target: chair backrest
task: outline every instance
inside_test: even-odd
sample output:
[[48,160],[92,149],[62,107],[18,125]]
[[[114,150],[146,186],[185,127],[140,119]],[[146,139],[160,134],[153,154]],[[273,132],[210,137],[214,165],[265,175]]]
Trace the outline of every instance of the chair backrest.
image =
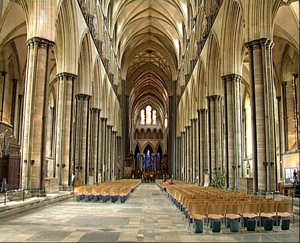
[[226,205],[222,203],[218,203],[214,204],[208,204],[208,214],[216,214],[220,215],[221,214],[225,214],[226,212]]
[[82,194],[83,192],[84,187],[75,187],[74,190],[74,194]]
[[260,203],[250,202],[251,203],[247,202],[243,204],[243,213],[257,213],[257,215],[260,211]]
[[226,214],[242,214],[243,210],[241,209],[243,209],[243,205],[240,203],[227,203],[226,206]]
[[192,203],[190,206],[190,215],[198,214],[203,215],[207,215],[208,206],[205,204]]
[[187,210],[189,211],[190,209],[190,205],[195,203],[200,204],[198,203],[205,204],[205,202],[201,199],[188,199],[186,205]]
[[276,212],[282,213],[286,212],[287,213],[293,213],[293,206],[292,202],[279,202],[277,203]]
[[274,202],[261,202],[260,205],[260,213],[274,213],[275,215],[276,211],[276,203]]

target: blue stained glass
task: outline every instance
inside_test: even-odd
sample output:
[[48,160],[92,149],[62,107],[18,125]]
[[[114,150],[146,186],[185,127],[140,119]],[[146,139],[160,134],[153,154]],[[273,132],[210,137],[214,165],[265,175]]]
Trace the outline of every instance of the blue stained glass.
[[153,171],[154,169],[154,153],[152,153],[151,156],[151,167]]
[[150,156],[150,152],[148,149],[146,156],[146,168],[150,168],[151,166],[151,160]]
[[144,152],[143,155],[143,168],[146,168],[146,157]]
[[161,165],[160,158],[161,160],[160,155],[160,153],[158,153],[157,156],[157,169],[159,170],[161,166],[159,165]]
[[137,160],[136,168],[139,169],[140,169],[140,153],[137,153],[137,157],[136,162]]

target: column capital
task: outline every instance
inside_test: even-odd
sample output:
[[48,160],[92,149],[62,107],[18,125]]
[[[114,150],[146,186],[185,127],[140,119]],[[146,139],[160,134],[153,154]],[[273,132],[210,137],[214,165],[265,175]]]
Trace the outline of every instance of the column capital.
[[262,39],[258,39],[250,41],[245,44],[248,49],[252,48],[255,49],[261,49],[263,45],[267,47],[265,48],[272,49],[274,45],[273,41],[270,40],[266,38],[260,38]]
[[287,81],[281,81],[281,85],[283,86],[287,85]]
[[6,76],[7,72],[6,71],[2,71],[1,74],[2,76]]
[[181,134],[182,135],[184,136],[185,132],[182,131]]
[[101,109],[97,108],[90,108],[90,109],[93,113],[97,113],[101,111]]
[[202,109],[198,109],[197,112],[201,114],[207,113],[208,111],[208,109],[206,108],[200,108]]
[[82,99],[80,98],[84,99],[88,99],[92,96],[91,95],[85,94],[76,94],[75,97],[77,99]]
[[293,74],[294,79],[295,78],[298,78],[298,74],[296,73],[297,74]]
[[18,79],[12,78],[12,81],[14,84],[18,82]]
[[233,81],[240,82],[242,80],[242,76],[238,74],[230,74],[222,76],[221,77],[223,80],[228,82]]
[[190,129],[191,126],[189,125],[184,127],[188,130],[189,129]]
[[212,95],[205,97],[209,100],[218,100],[222,99],[222,96],[220,95]]
[[115,135],[117,134],[117,131],[112,131],[114,136]]
[[62,72],[60,73],[59,73],[56,75],[57,79],[65,80],[68,81],[66,80],[74,81],[78,76],[74,74],[66,72]]
[[279,101],[281,101],[281,96],[276,96],[276,99]]
[[112,129],[113,126],[111,125],[107,125],[108,129]]
[[193,118],[191,119],[190,119],[192,123],[197,121],[197,118]]
[[101,120],[105,122],[107,121],[107,118],[103,117],[101,117]]
[[39,37],[33,37],[29,39],[26,42],[28,47],[34,47],[36,45],[42,48],[48,49],[46,48],[52,48],[55,44],[54,42],[47,39],[46,39]]

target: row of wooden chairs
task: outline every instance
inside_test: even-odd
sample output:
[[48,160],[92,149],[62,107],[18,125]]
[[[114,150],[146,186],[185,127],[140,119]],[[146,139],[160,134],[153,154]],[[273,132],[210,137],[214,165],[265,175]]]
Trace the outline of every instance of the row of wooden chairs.
[[121,203],[123,203],[127,200],[131,192],[133,192],[137,186],[141,183],[140,180],[128,179],[123,179],[125,180],[121,180],[114,182],[108,182],[95,186],[82,186],[76,187],[74,188],[75,200],[79,202],[80,201],[89,201],[100,202],[98,201],[106,202],[110,200],[114,203],[118,201],[119,198]]
[[172,201],[185,216],[188,220],[189,224],[195,221],[211,222],[216,220],[224,222],[227,227],[227,221],[235,221],[242,222],[244,226],[247,219],[253,219],[261,225],[263,225],[265,219],[271,219],[278,223],[279,219],[292,218],[294,226],[294,221],[293,204],[290,202],[283,202],[275,201],[271,198],[265,198],[238,192],[222,190],[206,187],[200,187],[182,182],[175,181],[174,185],[164,186],[159,182],[157,183],[159,187],[167,192],[168,196]]

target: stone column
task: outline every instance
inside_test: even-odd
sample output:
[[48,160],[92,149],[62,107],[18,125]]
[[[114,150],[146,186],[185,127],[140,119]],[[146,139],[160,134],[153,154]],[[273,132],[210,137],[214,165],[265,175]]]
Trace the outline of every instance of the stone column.
[[118,144],[117,154],[118,158],[117,156],[117,168],[116,166],[117,170],[116,172],[117,174],[117,179],[120,180],[121,178],[121,170],[120,165],[121,167],[120,161],[121,163],[121,152],[122,154],[121,147],[122,147],[121,144],[121,136],[117,136],[117,146]]
[[107,153],[108,155],[107,150],[108,146],[106,145],[108,145],[107,140],[108,135],[107,126],[107,118],[105,118],[103,124],[103,178],[105,182],[108,181],[108,176],[107,172],[108,168],[107,161]]
[[177,166],[176,167],[176,175],[175,179],[177,180],[181,180],[181,137],[177,137],[176,150],[177,154],[176,155]]
[[115,153],[115,131],[112,130],[111,133],[111,149],[112,147],[111,152],[111,179],[113,182],[114,178],[114,169]]
[[4,120],[3,119],[4,108],[5,96],[5,90],[6,78],[7,72],[4,71],[2,72],[1,73],[3,77],[2,88],[2,97],[1,104],[0,117],[0,121]]
[[225,132],[226,164],[226,169],[227,187],[231,189],[238,190],[239,171],[242,161],[242,140],[241,142],[242,134],[242,121],[241,117],[242,113],[241,106],[241,84],[242,76],[235,74],[221,76],[224,81],[225,112]]
[[194,123],[192,118],[190,121],[191,126],[190,124],[190,181],[193,182],[194,180],[194,162],[193,164],[194,158],[194,147],[193,149],[194,143],[193,145],[194,139]]
[[129,138],[129,97],[130,96],[126,95],[126,80],[121,80],[122,88],[121,106],[122,116],[122,156],[121,177],[124,178],[124,166],[125,160],[128,155],[129,150],[129,146],[128,146],[130,141]]
[[44,184],[45,170],[44,165],[45,159],[46,131],[47,99],[49,82],[50,68],[50,52],[54,44],[54,43],[48,40],[36,37],[33,37],[27,41],[28,50],[27,57],[26,77],[24,99],[24,126],[22,140],[22,161],[23,165],[22,178],[22,187],[27,189],[34,188],[44,188]]
[[101,178],[99,179],[98,179],[100,183],[105,181],[105,176],[104,178],[105,172],[104,155],[105,137],[105,129],[104,125],[105,121],[105,118],[101,118],[100,125],[100,137],[99,154],[99,160],[100,158],[99,167],[99,173],[101,174]]
[[113,180],[117,179],[116,178],[116,161],[117,155],[116,157],[117,151],[117,145],[116,147],[117,143],[116,139],[117,137],[117,132],[115,131],[113,131],[113,157],[112,170]]
[[111,171],[112,165],[112,144],[113,146],[112,137],[112,127],[111,125],[107,125],[108,136],[107,141],[107,147],[108,149],[107,154],[108,152],[107,157],[108,171],[107,169],[108,175],[108,180],[111,181],[112,177],[111,173],[112,169]]
[[16,130],[15,135],[15,136],[17,139],[18,143],[20,143],[21,139],[22,129],[23,119],[22,121],[23,107],[23,95],[18,95],[18,111],[17,126],[15,130]]
[[197,162],[197,119],[192,119],[192,124],[193,128],[192,133],[192,166],[193,170],[192,175],[192,182],[194,183],[197,177],[198,172],[197,165],[196,160]]
[[254,185],[254,191],[271,191],[275,190],[275,168],[276,159],[275,136],[274,102],[274,96],[273,65],[273,61],[272,52],[273,42],[263,37],[262,39],[254,40],[245,44],[249,50],[249,63],[250,79],[251,103],[252,113],[253,151]]
[[101,109],[99,109],[97,113],[98,117],[97,118],[97,140],[97,144],[96,144],[94,149],[96,150],[96,162],[95,177],[96,184],[97,186],[100,182],[101,184],[101,176],[99,176],[101,172],[101,148],[102,144],[101,137],[102,132],[101,129],[102,124],[100,115]]
[[298,74],[293,74],[293,80],[294,94],[295,98],[294,99],[295,113],[296,119],[297,137],[298,151],[300,151],[300,117],[299,119],[300,111],[300,88]]
[[198,146],[199,153],[199,162],[198,160],[199,168],[199,177],[200,185],[204,186],[204,174],[209,171],[208,170],[209,166],[207,162],[208,162],[207,153],[208,142],[207,131],[207,118],[208,110],[206,109],[199,109],[198,112],[198,127],[199,147]]
[[98,172],[97,171],[97,167],[98,151],[97,147],[98,141],[98,137],[99,117],[100,109],[96,108],[91,108],[90,111],[90,145],[89,150],[90,148],[89,163],[89,185],[93,185],[96,184],[96,180]]
[[282,130],[281,123],[282,125],[281,116],[281,96],[277,96],[276,99],[277,99],[277,103],[278,113],[277,111],[278,117],[278,129],[279,145],[279,154],[280,170],[280,180],[283,180],[284,178],[284,174],[282,162],[282,135],[281,128]]
[[182,144],[182,165],[183,169],[182,174],[183,172],[182,179],[182,180],[186,181],[187,172],[186,165],[186,132],[181,132]]
[[186,164],[186,181],[188,182],[190,179],[190,128],[191,127],[187,126],[184,128],[186,129],[185,136],[185,150],[186,148],[185,152],[186,156],[185,160]]
[[75,156],[75,161],[77,172],[75,175],[77,180],[81,180],[86,186],[88,183],[88,177],[89,167],[88,158],[89,160],[88,151],[89,153],[88,146],[88,141],[89,135],[88,137],[89,125],[89,100],[91,96],[86,94],[77,94],[76,97],[76,136],[75,149],[76,147]]
[[182,180],[183,182],[184,178],[184,173],[183,175],[184,171],[184,137],[185,137],[183,132],[181,132],[180,135],[181,135],[180,138],[180,146],[181,144],[180,149],[180,180]]
[[173,172],[173,165],[174,167],[173,158],[173,119],[173,96],[169,96],[169,107],[168,128],[168,132],[167,141],[168,147],[167,151],[168,157],[168,172],[171,176]]
[[55,143],[56,147],[55,161],[58,166],[57,169],[58,170],[56,174],[59,179],[59,185],[62,186],[71,185],[71,173],[72,155],[71,150],[72,138],[71,134],[73,122],[73,108],[74,86],[74,82],[77,76],[73,74],[63,72],[57,75],[58,84],[57,85],[57,95],[58,93],[57,102],[57,108],[56,131],[56,136],[54,136],[56,139]]
[[212,178],[212,173],[216,171],[218,169],[223,169],[222,154],[222,101],[222,97],[218,95],[207,96],[208,100],[208,116],[209,122],[208,120],[209,130],[209,160],[210,182]]
[[282,98],[283,105],[282,103],[283,117],[283,128],[284,146],[284,152],[287,152],[288,150],[288,124],[287,107],[287,94],[286,89],[287,83],[288,82],[285,81],[281,82],[282,88]]
[[11,108],[11,124],[13,125],[13,129],[15,128],[14,124],[15,118],[15,112],[16,102],[17,88],[17,84],[18,80],[16,79],[12,79],[13,87],[12,97]]
[[176,145],[177,139],[176,141],[177,121],[176,123],[177,119],[177,80],[174,80],[173,82],[173,86],[172,111],[172,151],[171,162],[173,170],[173,175],[176,179],[176,173],[178,168],[176,152]]

